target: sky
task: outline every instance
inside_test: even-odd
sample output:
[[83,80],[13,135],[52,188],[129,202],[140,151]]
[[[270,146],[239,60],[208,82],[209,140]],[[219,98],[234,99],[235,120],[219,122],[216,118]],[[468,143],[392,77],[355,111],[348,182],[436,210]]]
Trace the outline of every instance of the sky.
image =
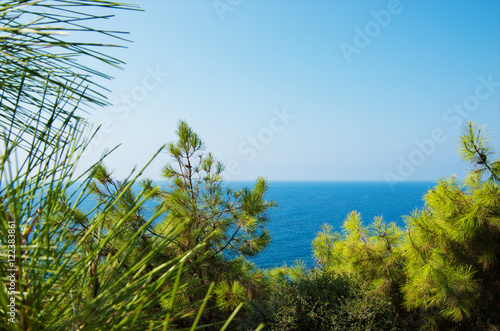
[[[105,150],[121,144],[104,162],[118,178],[127,176],[133,168],[144,166],[163,144],[176,140],[175,131],[179,120],[185,120],[204,140],[207,150],[226,165],[225,177],[229,180],[253,180],[260,176],[273,180],[376,180],[389,182],[427,180],[434,181],[455,174],[463,179],[469,166],[458,155],[458,140],[465,121],[474,121],[491,132],[491,143],[500,151],[500,1],[352,1],[348,0],[316,1],[259,1],[255,0],[151,1],[143,0],[139,3],[144,12],[121,11],[106,23],[114,29],[130,31],[128,49],[112,50],[126,64],[121,71],[104,69],[116,78],[105,83],[112,92],[107,95],[114,105],[92,112],[90,122],[101,127],[79,166],[83,169],[99,158]],[[172,160],[161,152],[145,171],[145,176],[158,180],[163,165]]]

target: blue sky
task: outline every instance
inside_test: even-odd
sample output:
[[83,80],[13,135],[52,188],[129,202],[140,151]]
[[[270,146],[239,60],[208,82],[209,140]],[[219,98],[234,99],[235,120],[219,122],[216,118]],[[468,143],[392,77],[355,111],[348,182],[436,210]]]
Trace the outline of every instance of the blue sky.
[[[140,1],[143,12],[121,12],[109,22],[111,28],[129,31],[132,42],[128,49],[115,52],[127,64],[122,71],[110,72],[117,78],[106,83],[113,92],[108,95],[114,106],[93,112],[91,122],[103,125],[102,131],[86,153],[82,168],[99,158],[104,149],[123,143],[105,162],[119,177],[126,176],[134,166],[144,164],[162,144],[175,140],[175,128],[180,119],[186,120],[203,138],[209,151],[228,166],[227,178],[233,180],[252,180],[261,175],[272,180],[435,180],[454,174],[464,177],[467,167],[456,154],[462,123],[467,120],[486,125],[498,152],[500,145],[500,2],[496,1],[268,1],[240,0],[174,1]],[[162,165],[169,161],[168,155],[162,153],[146,171],[145,176],[158,179]]]

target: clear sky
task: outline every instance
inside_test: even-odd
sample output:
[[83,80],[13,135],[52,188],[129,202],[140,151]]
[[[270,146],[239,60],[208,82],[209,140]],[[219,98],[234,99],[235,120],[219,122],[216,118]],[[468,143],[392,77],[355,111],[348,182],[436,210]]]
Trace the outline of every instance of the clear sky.
[[[356,1],[343,0],[321,1],[259,1],[253,0],[143,1],[139,2],[145,12],[121,12],[108,23],[114,28],[129,31],[132,42],[127,49],[115,53],[127,63],[123,71],[110,71],[117,78],[106,83],[113,92],[108,96],[115,106],[94,112],[90,120],[96,124],[103,123],[103,129],[86,154],[81,166],[85,167],[100,156],[104,149],[123,143],[105,162],[119,177],[126,176],[135,165],[143,165],[162,144],[175,140],[175,129],[179,120],[184,119],[202,136],[209,151],[228,166],[227,177],[232,180],[248,180],[263,176],[271,180],[434,180],[454,174],[463,177],[467,168],[456,153],[462,125],[468,119],[487,126],[498,151],[500,146],[500,1]],[[161,154],[146,171],[147,176],[158,179],[162,165],[169,161],[167,154]]]

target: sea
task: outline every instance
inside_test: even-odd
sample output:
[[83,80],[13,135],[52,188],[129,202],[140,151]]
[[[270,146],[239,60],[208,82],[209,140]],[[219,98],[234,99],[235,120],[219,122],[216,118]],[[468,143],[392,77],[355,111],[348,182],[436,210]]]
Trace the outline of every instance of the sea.
[[[267,200],[273,200],[279,205],[268,213],[270,220],[267,227],[272,236],[272,242],[264,251],[252,260],[258,267],[266,269],[286,265],[290,266],[299,260],[307,267],[313,267],[315,263],[312,253],[312,242],[324,223],[330,224],[335,231],[341,232],[344,221],[348,214],[353,211],[359,212],[364,224],[369,225],[376,216],[382,216],[385,222],[395,222],[398,226],[405,227],[404,216],[417,209],[424,207],[424,196],[428,190],[435,186],[436,182],[407,182],[389,183],[385,181],[276,181],[272,183],[267,195]],[[241,182],[229,184],[235,187],[240,187],[246,184]]]
[[[307,267],[313,267],[315,263],[312,253],[312,242],[324,223],[330,224],[334,230],[341,232],[344,220],[350,212],[355,211],[360,213],[364,224],[369,225],[376,216],[382,216],[385,222],[394,222],[401,227],[405,227],[404,216],[424,206],[423,197],[428,190],[437,184],[427,181],[389,183],[385,181],[270,181],[270,188],[264,198],[269,201],[274,200],[279,206],[268,211],[269,221],[267,227],[272,237],[272,241],[262,253],[251,259],[262,270],[285,265],[293,265],[296,261],[300,261]],[[253,186],[255,182],[232,181],[226,184],[235,189]],[[94,205],[95,201],[86,201],[82,209],[87,209]]]

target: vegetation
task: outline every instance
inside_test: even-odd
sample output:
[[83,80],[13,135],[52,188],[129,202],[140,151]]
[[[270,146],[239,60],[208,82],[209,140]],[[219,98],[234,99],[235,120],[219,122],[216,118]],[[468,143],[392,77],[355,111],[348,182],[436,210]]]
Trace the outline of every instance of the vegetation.
[[[152,222],[165,210],[160,208],[148,219],[136,222],[135,217],[141,210],[142,203],[156,194],[159,189],[151,187],[143,190],[131,199],[132,186],[142,171],[118,185],[91,211],[84,213],[78,209],[96,186],[91,184],[92,178],[102,178],[102,168],[98,165],[80,176],[75,176],[75,166],[89,141],[82,134],[85,123],[79,114],[83,109],[106,104],[100,85],[90,78],[109,76],[81,64],[78,59],[96,60],[115,66],[122,62],[95,50],[99,47],[112,47],[111,43],[98,44],[71,40],[66,34],[73,32],[96,34],[122,41],[118,32],[101,30],[86,25],[111,16],[91,13],[136,8],[105,0],[91,1],[40,0],[36,1],[4,1],[0,6],[0,84],[2,92],[0,99],[1,150],[0,169],[0,241],[1,249],[0,278],[0,328],[7,330],[73,329],[84,330],[119,329],[167,329],[181,325],[183,319],[189,318],[192,329],[200,324],[200,318],[209,297],[211,287],[203,289],[208,295],[184,305],[175,299],[181,295],[186,296],[194,289],[181,278],[182,274],[191,268],[189,258],[204,246],[204,241],[167,259],[159,259],[171,241],[160,240],[149,232]],[[181,223],[168,227],[163,233],[166,238],[175,238],[181,229]],[[222,328],[228,327],[229,319]]]
[[427,208],[413,213],[407,219],[408,226],[407,239],[404,244],[407,280],[402,288],[405,298],[405,306],[410,309],[422,309],[429,326],[449,325],[470,328],[474,327],[483,329],[500,325],[499,305],[500,291],[500,208],[500,160],[491,161],[492,149],[488,144],[488,135],[481,129],[469,122],[462,137],[461,156],[475,166],[463,184],[454,178],[440,181],[438,185],[427,193],[425,197]]
[[313,242],[314,252],[323,273],[346,273],[370,281],[372,293],[384,293],[394,305],[394,312],[401,318],[405,319],[406,328],[437,329],[467,329],[486,330],[500,327],[499,303],[500,295],[499,261],[500,251],[500,160],[491,161],[493,148],[488,145],[488,134],[472,123],[468,123],[461,138],[461,157],[475,166],[463,183],[453,177],[441,181],[425,195],[425,207],[406,217],[407,228],[404,232],[394,224],[386,224],[378,217],[370,227],[363,226],[358,213],[352,212],[345,221],[343,234],[333,233],[327,224]]
[[[189,254],[186,263],[186,271],[180,279],[186,287],[186,293],[178,298],[183,306],[198,302],[205,297],[206,287],[214,283],[214,298],[209,299],[209,305],[218,309],[207,310],[200,319],[208,324],[212,324],[214,320],[226,320],[235,308],[246,310],[254,303],[265,299],[268,295],[268,287],[263,272],[246,259],[259,253],[270,242],[270,236],[265,227],[267,220],[266,209],[275,206],[274,202],[267,202],[264,195],[269,187],[263,178],[258,179],[253,189],[245,188],[236,191],[224,185],[222,179],[223,165],[215,160],[211,153],[203,154],[204,144],[201,138],[182,120],[177,127],[178,141],[167,146],[167,150],[175,165],[167,164],[163,169],[163,175],[169,184],[166,189],[154,189],[151,180],[145,180],[141,183],[144,190],[150,193],[150,202],[157,213],[161,213],[163,218],[154,224],[146,222],[145,209],[137,208],[132,215],[129,211],[138,199],[131,189],[127,189],[108,215],[107,226],[114,224],[124,217],[128,217],[120,235],[102,254],[104,256],[126,244],[130,245],[126,238],[138,233],[142,233],[131,246],[135,248],[133,259],[140,252],[147,251],[152,243],[158,241],[162,243],[162,250],[145,270],[152,270],[163,263]],[[121,187],[127,186],[127,181],[116,181],[102,164],[95,167],[93,191],[99,201],[106,201]],[[168,307],[168,301],[160,300],[162,307]],[[240,314],[235,319],[240,323],[245,323]]]
[[[181,233],[169,247],[171,256],[183,254],[203,242],[203,248],[193,256],[191,261],[198,260],[188,272],[190,279],[197,279],[204,284],[215,282],[216,305],[223,311],[231,311],[242,303],[247,307],[249,303],[264,299],[268,295],[263,273],[246,259],[260,253],[270,241],[270,235],[265,226],[268,220],[266,212],[270,207],[274,207],[276,203],[266,201],[267,182],[262,178],[258,178],[254,187],[235,190],[225,185],[222,180],[223,165],[215,159],[211,153],[203,154],[204,144],[201,138],[182,120],[177,129],[178,141],[168,145],[167,150],[174,164],[166,164],[161,173],[170,185],[158,195],[167,211],[166,222],[158,224],[155,231],[162,233],[170,230],[170,225],[184,221]],[[210,312],[207,318],[212,319],[214,312]]]
[[384,329],[389,330],[397,330],[397,319],[392,313],[392,303],[382,294],[370,294],[367,290],[368,284],[364,281],[351,275],[316,271],[294,280],[290,279],[281,285],[273,297],[272,306],[272,312],[268,318],[267,324],[270,330],[365,330],[369,329],[378,330]]

